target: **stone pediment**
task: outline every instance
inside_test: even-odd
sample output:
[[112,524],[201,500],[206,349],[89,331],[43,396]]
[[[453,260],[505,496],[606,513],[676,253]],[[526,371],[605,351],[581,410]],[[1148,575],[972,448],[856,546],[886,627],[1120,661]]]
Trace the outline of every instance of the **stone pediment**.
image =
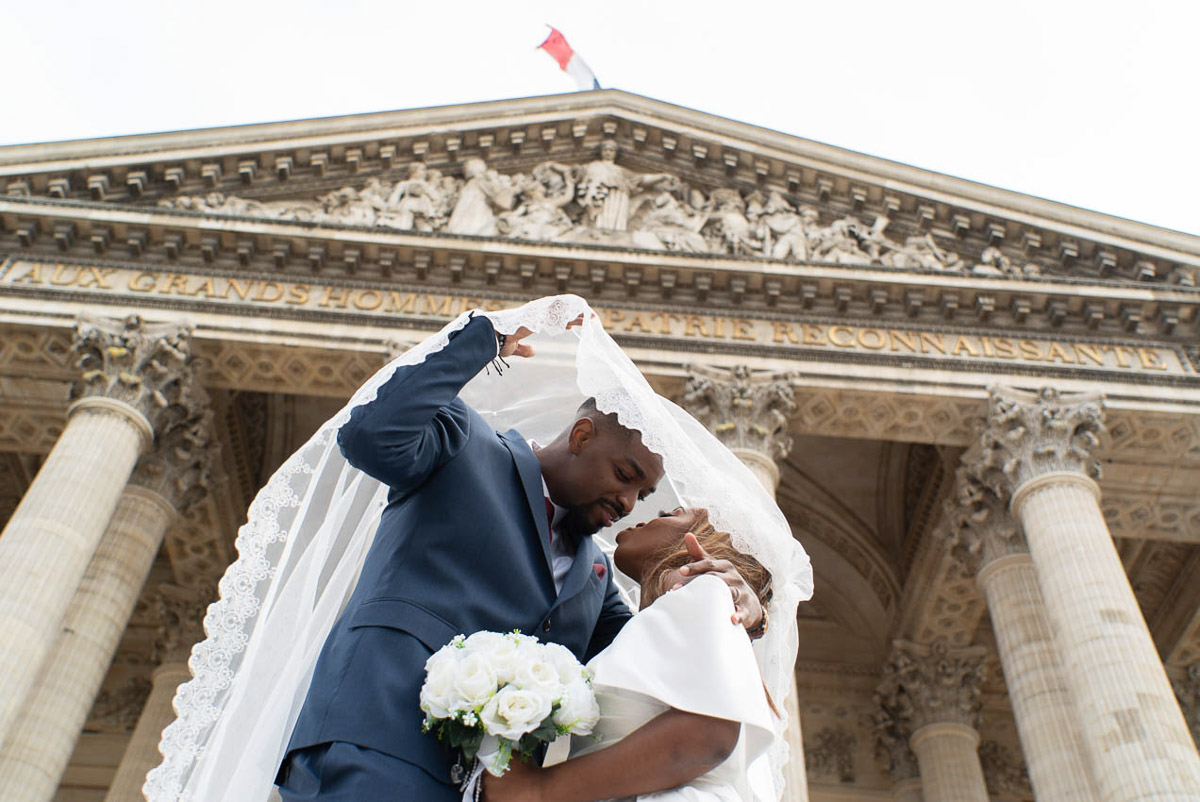
[[44,203],[167,210],[184,225],[190,216],[282,221],[316,227],[429,236],[433,248],[438,235],[686,254],[702,257],[1017,278],[1064,277],[1091,282],[1132,281],[1194,288],[1200,263],[1200,239],[942,176],[608,89],[600,92],[328,119],[0,149],[0,184],[6,192],[6,228],[19,227],[23,208],[34,218]]

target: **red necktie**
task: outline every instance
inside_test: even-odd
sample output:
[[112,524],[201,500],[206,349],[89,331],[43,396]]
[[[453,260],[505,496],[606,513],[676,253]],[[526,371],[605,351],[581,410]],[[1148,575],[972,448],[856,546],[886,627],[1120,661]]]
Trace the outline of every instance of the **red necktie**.
[[547,519],[547,524],[550,542],[553,542],[553,532],[552,527],[554,515],[554,506],[551,500],[547,497],[544,497],[545,503]]

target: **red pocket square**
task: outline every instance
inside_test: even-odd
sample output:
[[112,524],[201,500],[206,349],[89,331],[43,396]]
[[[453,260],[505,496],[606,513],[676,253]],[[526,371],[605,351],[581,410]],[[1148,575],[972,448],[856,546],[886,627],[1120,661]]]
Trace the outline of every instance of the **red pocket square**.
[[598,578],[602,579],[606,576],[607,568],[605,564],[599,563],[593,563],[593,569]]

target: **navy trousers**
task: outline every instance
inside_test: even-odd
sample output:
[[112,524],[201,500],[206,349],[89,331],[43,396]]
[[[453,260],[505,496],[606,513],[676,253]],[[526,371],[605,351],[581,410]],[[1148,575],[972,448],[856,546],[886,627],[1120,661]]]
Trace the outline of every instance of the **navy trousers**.
[[293,751],[287,756],[279,776],[279,789],[283,802],[455,802],[461,798],[461,793],[456,786],[436,779],[417,765],[375,750],[343,742],[331,742]]

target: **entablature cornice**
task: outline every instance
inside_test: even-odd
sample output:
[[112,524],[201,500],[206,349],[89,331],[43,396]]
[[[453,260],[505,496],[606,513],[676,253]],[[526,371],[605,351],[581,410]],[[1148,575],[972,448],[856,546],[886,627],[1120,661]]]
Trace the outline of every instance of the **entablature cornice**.
[[794,206],[811,205],[828,221],[856,215],[866,222],[887,218],[899,235],[936,234],[942,247],[976,261],[988,249],[1008,263],[1034,263],[1057,274],[1153,283],[1196,283],[1195,269],[1200,266],[1200,238],[1031,198],[617,92],[562,98],[545,98],[350,117],[0,149],[0,181],[8,195],[99,200],[118,205],[216,193],[247,198],[295,198],[378,179],[399,179],[411,164],[421,164],[449,176],[459,175],[466,160],[481,157],[502,173],[527,170],[548,159],[575,165],[594,158],[597,144],[609,138],[622,147],[621,163],[644,172],[664,171],[708,191],[723,186],[742,194],[781,192]]
[[793,264],[693,254],[661,253],[596,246],[529,243],[475,237],[388,232],[246,218],[224,218],[158,208],[141,210],[97,205],[0,199],[0,253],[7,249],[12,257],[133,266],[161,273],[215,271],[238,277],[410,284],[486,293],[496,290],[533,294],[573,292],[592,298],[661,306],[723,308],[734,314],[788,315],[794,318],[857,319],[865,325],[886,321],[954,329],[1056,334],[1069,332],[1129,339],[1151,336],[1183,344],[1193,343],[1200,328],[1200,288],[1083,280],[1046,276],[1017,279],[830,264]]

